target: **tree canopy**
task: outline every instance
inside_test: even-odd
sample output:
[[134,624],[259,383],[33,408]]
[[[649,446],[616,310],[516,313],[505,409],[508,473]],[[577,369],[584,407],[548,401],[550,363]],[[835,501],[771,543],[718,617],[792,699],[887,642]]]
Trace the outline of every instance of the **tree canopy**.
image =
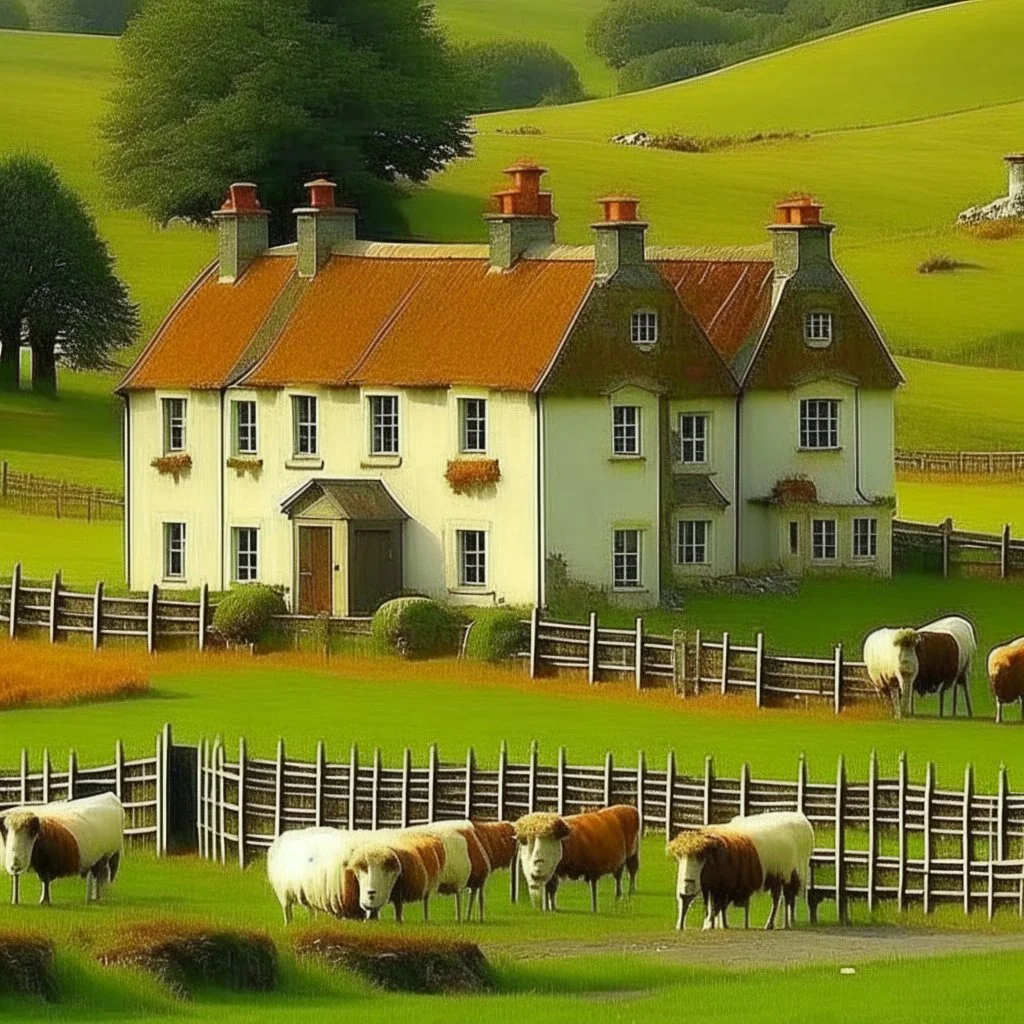
[[399,178],[421,181],[454,157],[470,152],[465,86],[426,0],[374,0],[373,4],[336,0],[147,0],[122,37],[120,81],[102,130],[108,146],[103,169],[119,200],[164,223],[176,218],[206,222],[232,180],[251,180],[259,183],[262,200],[272,213],[271,230],[275,242],[290,236],[287,212],[301,197],[301,182],[322,172],[342,177],[346,199],[356,198],[375,227],[394,226],[394,190],[380,187]]
[[492,111],[548,104],[575,102],[585,97],[577,69],[568,59],[546,43],[517,40],[499,40],[469,44],[458,52],[474,112]]
[[59,344],[63,362],[74,369],[102,369],[108,365],[111,351],[134,343],[139,331],[138,309],[114,271],[113,260],[83,202],[61,180],[51,164],[35,156],[15,155],[0,159],[0,319],[0,387],[19,387],[19,348],[27,340],[33,350],[33,389],[48,392],[56,391],[56,349]]

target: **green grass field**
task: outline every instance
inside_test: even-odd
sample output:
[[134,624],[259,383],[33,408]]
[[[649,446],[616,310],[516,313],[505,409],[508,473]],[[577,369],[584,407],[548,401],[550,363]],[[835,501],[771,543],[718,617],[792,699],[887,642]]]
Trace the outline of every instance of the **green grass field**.
[[956,484],[912,481],[901,481],[898,485],[898,512],[901,517],[920,522],[937,523],[949,516],[953,517],[956,528],[994,533],[1000,532],[1004,524],[1010,522],[1013,537],[1024,536],[1024,482],[991,484],[969,482]]

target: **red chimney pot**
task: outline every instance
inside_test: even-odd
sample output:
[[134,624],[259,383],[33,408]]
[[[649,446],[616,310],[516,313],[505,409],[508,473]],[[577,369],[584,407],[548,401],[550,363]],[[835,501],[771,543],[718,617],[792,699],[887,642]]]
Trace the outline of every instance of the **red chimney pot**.
[[776,207],[776,224],[799,226],[821,224],[822,206],[809,196],[801,196],[778,203]]
[[546,169],[531,161],[521,161],[505,169],[504,173],[508,174],[512,179],[512,187],[492,194],[492,208],[495,213],[506,216],[513,215],[543,217],[553,217],[552,193],[540,191],[540,181]]
[[230,184],[228,195],[220,208],[225,211],[238,213],[255,212],[262,209],[257,196],[257,184],[244,182]]
[[598,199],[597,203],[601,205],[603,210],[603,222],[608,223],[636,223],[639,219],[638,213],[639,199],[633,196],[625,195],[609,195]]
[[308,190],[310,207],[317,209],[327,209],[334,208],[336,204],[335,199],[337,184],[325,178],[321,177],[306,183],[304,187]]

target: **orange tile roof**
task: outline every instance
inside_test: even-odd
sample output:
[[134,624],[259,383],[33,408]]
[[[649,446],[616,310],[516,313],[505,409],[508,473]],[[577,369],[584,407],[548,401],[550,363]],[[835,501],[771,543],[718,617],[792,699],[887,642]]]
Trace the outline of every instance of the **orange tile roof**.
[[767,320],[771,305],[773,264],[770,260],[721,261],[700,260],[656,261],[655,266],[673,288],[684,306],[698,321],[721,356],[731,365],[745,342],[755,334],[759,334]]
[[218,283],[216,263],[206,270],[172,310],[149,345],[122,381],[120,388],[126,390],[157,388],[219,388],[229,383],[231,371],[272,308],[295,268],[295,258],[265,255],[255,260],[235,284]]
[[266,358],[244,380],[245,384],[268,386],[296,384],[351,384],[425,387],[461,384],[530,391],[538,384],[593,280],[591,262],[522,260],[509,271],[493,272],[486,259],[407,258],[403,259],[336,256],[319,273]]

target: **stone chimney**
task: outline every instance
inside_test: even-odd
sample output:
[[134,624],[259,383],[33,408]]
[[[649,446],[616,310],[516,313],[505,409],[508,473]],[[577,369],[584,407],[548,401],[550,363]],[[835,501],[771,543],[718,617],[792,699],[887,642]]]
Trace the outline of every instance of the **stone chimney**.
[[1008,166],[1009,179],[1008,194],[1011,203],[1024,206],[1024,153],[1006,155],[1004,159]]
[[552,245],[555,241],[554,225],[557,219],[552,210],[552,193],[540,191],[540,180],[546,169],[529,162],[520,162],[504,170],[512,178],[512,187],[492,194],[492,210],[484,215],[489,225],[491,266],[509,270],[528,247],[538,245]]
[[298,208],[293,211],[297,219],[297,229],[298,273],[300,277],[313,278],[330,255],[334,247],[344,242],[354,240],[356,236],[356,209],[336,205],[337,184],[323,177],[306,183],[309,201],[307,206]]
[[645,264],[645,234],[648,224],[638,218],[639,199],[631,196],[612,195],[597,199],[603,210],[603,219],[592,225],[595,235],[595,277],[600,281],[608,280],[623,267],[638,266]]
[[228,195],[220,208],[213,213],[218,231],[219,282],[231,283],[237,280],[254,258],[269,247],[269,214],[261,207],[257,195],[257,186],[252,183],[235,183],[230,186]]
[[776,208],[776,221],[767,228],[773,235],[773,254],[776,280],[791,277],[797,272],[831,265],[831,234],[835,225],[821,221],[822,207],[812,197],[804,196],[780,202]]

